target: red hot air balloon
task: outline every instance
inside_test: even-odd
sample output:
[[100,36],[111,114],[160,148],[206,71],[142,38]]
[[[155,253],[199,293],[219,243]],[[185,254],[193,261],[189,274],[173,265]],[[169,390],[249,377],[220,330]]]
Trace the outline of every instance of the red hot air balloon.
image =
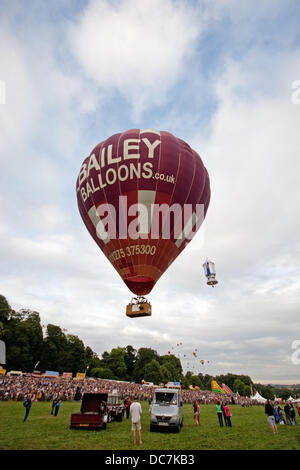
[[102,251],[112,264],[130,290],[137,296],[132,303],[137,316],[150,315],[143,309],[145,299],[139,297],[149,294],[160,277],[183,250],[199,228],[205,217],[210,199],[210,187],[208,173],[200,157],[187,143],[168,132],[149,129],[132,129],[125,132],[116,134],[98,144],[84,161],[80,170],[76,186],[79,211],[88,230]]

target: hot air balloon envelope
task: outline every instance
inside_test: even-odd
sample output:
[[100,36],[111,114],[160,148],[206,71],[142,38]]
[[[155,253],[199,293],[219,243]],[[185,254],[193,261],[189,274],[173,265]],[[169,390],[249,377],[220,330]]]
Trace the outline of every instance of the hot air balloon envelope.
[[99,143],[84,160],[79,173],[76,187],[79,212],[89,232],[130,290],[139,297],[148,294],[161,276],[187,245],[201,225],[205,217],[210,198],[210,187],[208,173],[200,157],[187,143],[168,132],[149,129],[132,129],[125,132],[116,134]]

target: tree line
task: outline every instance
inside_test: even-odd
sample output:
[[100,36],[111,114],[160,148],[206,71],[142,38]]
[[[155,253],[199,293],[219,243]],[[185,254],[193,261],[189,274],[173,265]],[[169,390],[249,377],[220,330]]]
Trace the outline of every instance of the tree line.
[[38,312],[26,309],[22,309],[18,311],[13,310],[4,296],[0,294],[0,339],[5,342],[6,348],[6,363],[5,365],[7,370],[20,370],[24,372],[33,372],[35,367],[41,371],[50,370],[61,372],[85,372],[87,367],[96,367],[99,363],[99,359],[97,355],[89,346],[85,346],[83,342],[78,336],[67,334],[61,327],[52,324],[48,324],[44,335],[40,317]]
[[212,376],[208,374],[195,374],[188,370],[184,375],[180,359],[172,354],[160,355],[154,349],[143,347],[136,350],[131,344],[124,347],[115,347],[110,352],[104,351],[100,357],[76,335],[68,334],[59,326],[51,324],[46,325],[44,334],[39,313],[28,309],[22,309],[17,312],[13,310],[4,296],[0,294],[0,339],[6,343],[6,370],[20,370],[24,372],[33,372],[35,367],[41,371],[50,370],[75,374],[79,372],[85,372],[88,376],[139,383],[143,380],[157,384],[180,381],[184,388],[198,387],[202,390],[211,390],[211,381],[216,380],[220,385],[225,384],[234,392],[244,396],[250,396],[256,389],[266,398],[273,398],[276,393],[278,397],[291,392],[286,390],[278,390],[254,384],[248,375],[240,375],[228,373],[224,375]]
[[250,392],[247,388],[252,382],[249,376],[237,376],[232,374],[216,377],[201,374],[195,375],[189,371],[184,375],[180,359],[172,354],[160,355],[154,349],[143,347],[137,350],[131,345],[113,348],[110,352],[104,351],[100,357],[77,336],[66,333],[60,326],[48,324],[44,334],[39,313],[28,309],[13,310],[4,296],[0,294],[0,338],[6,343],[6,370],[20,370],[24,372],[33,372],[35,367],[41,371],[52,370],[60,373],[67,372],[85,372],[90,376],[106,379],[129,381],[139,383],[143,380],[157,384],[178,381],[187,389],[190,385],[197,386],[201,389],[211,390],[211,380],[214,379],[229,386],[242,394]]

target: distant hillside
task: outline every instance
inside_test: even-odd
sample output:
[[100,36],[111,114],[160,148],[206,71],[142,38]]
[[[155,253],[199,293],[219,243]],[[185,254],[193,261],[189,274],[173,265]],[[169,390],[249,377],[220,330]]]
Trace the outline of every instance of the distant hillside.
[[299,390],[300,388],[300,384],[287,385],[283,384],[269,384],[273,387],[277,389],[282,389]]

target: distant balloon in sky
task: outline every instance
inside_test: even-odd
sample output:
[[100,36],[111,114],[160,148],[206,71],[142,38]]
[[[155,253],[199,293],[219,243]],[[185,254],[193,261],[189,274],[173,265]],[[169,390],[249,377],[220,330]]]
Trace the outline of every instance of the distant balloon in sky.
[[202,224],[208,208],[210,199],[210,186],[208,173],[199,155],[187,143],[168,132],[149,129],[132,129],[125,132],[116,134],[99,143],[85,159],[78,175],[76,187],[79,211],[85,225],[99,247],[117,271],[129,289],[137,296],[142,296],[150,293],[157,281],[188,244]]
[[206,261],[203,265],[205,275],[207,278],[207,284],[213,287],[219,282],[216,279],[216,274],[215,265],[212,261],[206,260]]

